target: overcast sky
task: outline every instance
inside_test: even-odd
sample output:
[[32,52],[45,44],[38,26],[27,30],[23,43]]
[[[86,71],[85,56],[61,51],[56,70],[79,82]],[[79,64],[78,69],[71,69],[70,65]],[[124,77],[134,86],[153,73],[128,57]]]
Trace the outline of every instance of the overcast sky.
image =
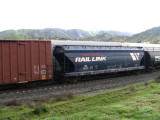
[[138,33],[151,28],[154,27],[160,26],[160,0],[0,0],[0,31],[11,29],[34,29],[53,28],[72,29],[95,30],[115,30],[125,32]]

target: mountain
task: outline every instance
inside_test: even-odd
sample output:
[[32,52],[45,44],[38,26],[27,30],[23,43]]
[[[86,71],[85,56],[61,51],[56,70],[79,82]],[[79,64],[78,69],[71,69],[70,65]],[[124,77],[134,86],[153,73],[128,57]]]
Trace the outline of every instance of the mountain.
[[68,39],[74,39],[83,38],[90,37],[92,35],[96,35],[99,33],[94,33],[81,30],[77,29],[70,30],[66,30],[55,28],[47,28],[45,29],[27,29],[13,30],[9,30],[1,32],[0,33],[0,38],[3,39],[4,39],[16,36],[22,36],[28,38],[34,39],[38,38],[51,39],[57,38]]
[[120,35],[126,35],[130,36],[132,34],[128,33],[124,33],[117,31],[86,31],[78,29],[64,30],[65,29],[53,28],[48,28],[44,29],[28,29],[12,30],[8,30],[0,32],[0,39],[82,39],[92,37],[98,35],[100,35],[106,33],[110,33]]
[[128,42],[146,42],[156,44],[160,44],[160,27],[154,27],[154,28],[147,30],[138,34],[133,35],[132,37],[125,41]]
[[83,39],[83,40],[92,41],[97,41],[110,42],[122,42],[126,41],[129,37],[130,36],[124,36],[116,35],[112,33],[103,33],[105,34],[98,35],[94,37],[91,37]]
[[85,39],[83,40],[99,41],[114,42],[125,42],[140,43],[145,43],[160,44],[160,27],[155,27],[153,28],[140,33],[136,34],[132,36],[131,35],[126,36],[122,34],[117,34],[117,35],[114,33],[110,33],[112,32],[102,34],[92,37]]
[[134,43],[134,42],[138,43],[142,42],[143,43],[149,43],[160,44],[160,27],[154,27],[154,28],[146,30],[146,31],[133,35],[132,33],[123,32],[115,31],[107,31],[103,30],[99,31],[86,31],[78,29],[65,30],[63,29],[55,28],[37,29],[28,29],[12,30],[8,30],[0,32],[0,39],[45,39],[43,40],[48,39],[46,40],[53,39],[62,39],[79,40],[83,40],[96,41],[115,42],[130,42]]
[[[134,35],[133,33],[125,32],[113,31],[107,31],[107,33],[111,33],[119,36],[129,36],[130,37]],[[106,33],[106,32],[105,31],[105,33]]]
[[103,31],[86,31],[78,29],[66,30],[55,28],[47,28],[45,29],[28,29],[12,30],[8,30],[0,32],[0,39],[8,39],[13,38],[17,36],[21,36],[25,38],[23,39],[39,39],[37,38],[46,39],[76,39],[85,38],[98,35],[99,34],[103,33]]

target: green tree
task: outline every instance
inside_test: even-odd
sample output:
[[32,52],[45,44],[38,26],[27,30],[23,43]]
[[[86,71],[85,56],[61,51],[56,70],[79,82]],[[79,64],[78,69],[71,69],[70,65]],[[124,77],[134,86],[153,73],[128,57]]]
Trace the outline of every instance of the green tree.
[[19,39],[17,40],[22,39],[26,39],[26,36],[18,36],[15,34],[11,34],[13,35],[7,38],[10,39]]

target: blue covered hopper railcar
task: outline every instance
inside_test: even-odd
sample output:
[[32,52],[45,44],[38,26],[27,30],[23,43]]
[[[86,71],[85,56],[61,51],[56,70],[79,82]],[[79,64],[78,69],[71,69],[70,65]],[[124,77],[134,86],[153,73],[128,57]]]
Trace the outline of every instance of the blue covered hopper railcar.
[[113,46],[91,46],[71,45],[63,45],[61,46],[56,46],[53,53],[55,58],[55,69],[54,67],[55,74],[63,75],[65,77],[70,77],[88,75],[104,74],[105,73],[120,72],[124,71],[139,70],[144,69],[144,51],[142,48],[134,47]]

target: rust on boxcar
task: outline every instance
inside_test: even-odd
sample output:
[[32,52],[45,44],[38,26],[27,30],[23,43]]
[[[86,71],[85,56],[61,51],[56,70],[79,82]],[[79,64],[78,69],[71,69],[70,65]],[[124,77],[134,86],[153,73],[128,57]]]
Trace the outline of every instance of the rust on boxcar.
[[25,83],[30,81],[45,80],[51,80],[53,77],[53,71],[51,49],[51,41],[29,40],[0,40],[0,85],[8,84]]

